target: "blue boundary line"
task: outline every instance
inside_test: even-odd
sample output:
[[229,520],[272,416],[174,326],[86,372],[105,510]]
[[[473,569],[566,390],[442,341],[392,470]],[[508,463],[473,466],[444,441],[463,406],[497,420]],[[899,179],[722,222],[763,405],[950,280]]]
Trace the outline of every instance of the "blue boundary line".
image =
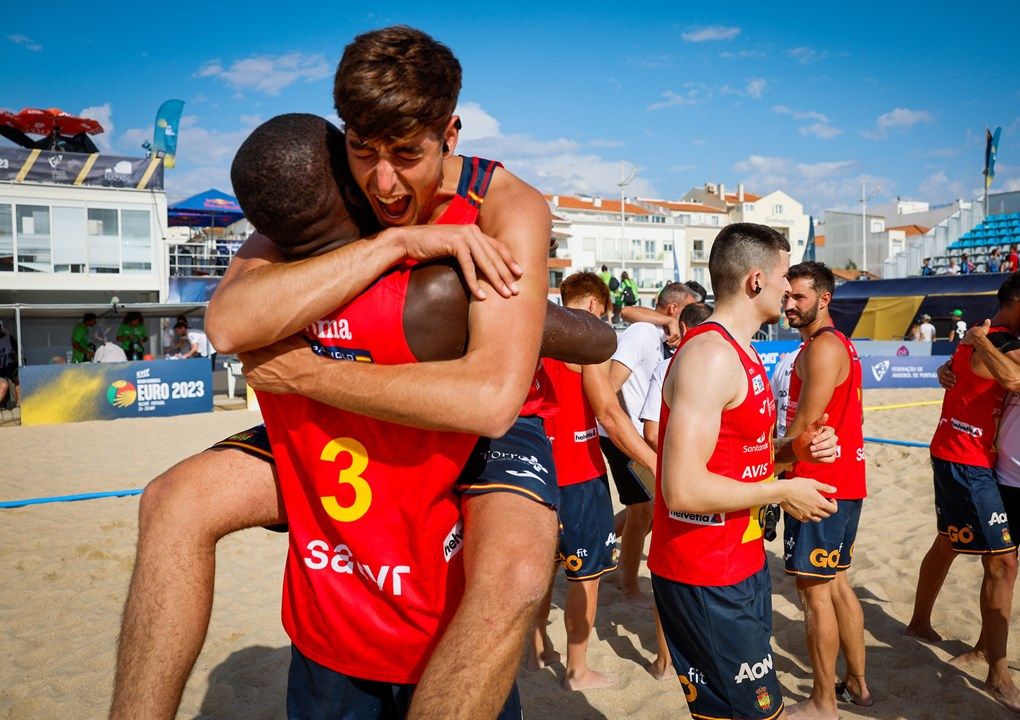
[[128,490],[109,491],[60,496],[44,497],[0,502],[0,509],[5,508],[14,508],[35,505],[62,502],[70,502],[104,498],[140,495],[143,491],[142,489],[126,489]]
[[929,448],[931,444],[909,441],[896,440],[883,438],[864,437],[863,441],[871,443],[893,445],[906,447]]

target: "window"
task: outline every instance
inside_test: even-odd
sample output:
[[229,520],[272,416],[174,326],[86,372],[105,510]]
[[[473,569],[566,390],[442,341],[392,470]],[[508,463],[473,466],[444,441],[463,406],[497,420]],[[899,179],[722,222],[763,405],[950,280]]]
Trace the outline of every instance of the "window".
[[87,212],[89,272],[102,273],[118,273],[120,269],[120,246],[118,214],[116,209],[89,208]]
[[664,242],[663,250],[667,253],[671,253],[673,250],[673,243],[671,242]]
[[644,243],[644,251],[647,256],[653,256],[656,252],[656,245],[655,241],[651,240],[646,240]]
[[719,216],[717,215],[712,215],[711,218],[711,225],[714,226],[718,227],[719,225]]
[[150,214],[148,210],[121,210],[122,228],[122,248],[123,272],[150,272],[152,268],[152,246],[151,237]]
[[775,204],[772,209],[773,213],[777,215],[782,215],[784,211],[783,204]]
[[657,223],[664,224],[666,220],[667,219],[663,216],[655,215],[657,216],[651,216],[651,222],[653,223]]
[[51,210],[53,235],[53,271],[59,273],[85,273],[87,236],[86,211],[81,207],[69,207],[53,206]]
[[52,272],[52,260],[50,226],[50,211],[48,206],[16,205],[16,223],[18,239],[18,258],[19,270],[34,272]]
[[746,212],[753,212],[754,208],[754,207],[753,203],[744,203],[743,206],[743,211]]
[[13,271],[14,267],[14,250],[13,219],[12,206],[9,204],[0,204],[0,272],[5,271]]
[[678,217],[678,223],[681,225],[689,225],[691,220],[691,216],[687,214],[679,214]]

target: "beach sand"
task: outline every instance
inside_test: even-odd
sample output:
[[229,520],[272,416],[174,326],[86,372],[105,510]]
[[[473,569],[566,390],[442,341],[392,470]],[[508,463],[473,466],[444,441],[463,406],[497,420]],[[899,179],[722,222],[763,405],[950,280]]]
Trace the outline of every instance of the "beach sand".
[[[97,718],[105,715],[111,693],[119,621],[133,561],[138,497],[124,497],[0,510],[0,718]],[[930,646],[900,635],[910,616],[918,566],[935,533],[930,468],[925,449],[868,444],[870,498],[865,503],[850,577],[865,610],[869,682],[877,704],[871,708],[841,707],[842,718],[999,718],[1008,714],[979,688],[985,674],[980,666],[960,671],[946,663],[976,639],[979,628],[978,595],[981,573],[978,559],[962,556],[951,571],[933,616],[946,641]],[[280,585],[287,538],[260,529],[235,534],[220,544],[216,580],[216,598],[208,639],[184,694],[180,718],[283,718],[289,644],[279,622]],[[0,485],[0,500],[142,487],[162,470],[217,440],[259,421],[256,413],[237,411],[168,418],[79,423],[59,426],[0,428],[0,447],[4,448]],[[689,718],[677,680],[655,681],[643,669],[654,653],[654,627],[650,612],[627,606],[611,582],[605,582],[589,655],[591,667],[621,674],[619,687],[573,694],[561,690],[562,664],[519,677],[527,718]],[[767,545],[774,583],[774,659],[787,702],[803,698],[811,689],[802,618],[793,582],[782,572],[779,541]],[[938,404],[866,412],[866,436],[928,442],[938,416]],[[941,399],[937,390],[866,391],[865,406],[920,402]],[[566,583],[557,576],[549,631],[560,651],[566,653],[561,607]],[[1010,659],[1017,658],[1017,619],[1011,625]]]

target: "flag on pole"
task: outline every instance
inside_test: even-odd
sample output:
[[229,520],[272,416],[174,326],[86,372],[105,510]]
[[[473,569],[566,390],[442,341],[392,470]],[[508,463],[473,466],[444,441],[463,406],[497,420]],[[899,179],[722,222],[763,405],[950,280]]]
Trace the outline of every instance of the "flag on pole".
[[814,228],[813,216],[809,216],[809,232],[803,256],[803,261],[816,261],[815,229]]
[[672,245],[673,267],[674,282],[681,282],[677,245],[679,244],[674,237],[674,241]]
[[986,139],[985,162],[984,174],[985,178],[985,190],[988,191],[994,178],[994,168],[999,140],[1002,128],[998,127],[993,134],[990,129],[986,129]]
[[168,168],[174,167],[179,128],[184,102],[180,100],[168,100],[161,105],[157,113],[154,132],[153,151],[164,153],[164,165]]

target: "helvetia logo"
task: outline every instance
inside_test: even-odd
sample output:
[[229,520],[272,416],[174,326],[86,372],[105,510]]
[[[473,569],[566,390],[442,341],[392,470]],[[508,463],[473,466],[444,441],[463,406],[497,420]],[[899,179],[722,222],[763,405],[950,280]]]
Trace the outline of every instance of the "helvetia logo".
[[137,392],[136,388],[131,382],[124,380],[117,380],[110,385],[107,391],[107,399],[110,404],[116,407],[124,408],[128,407],[134,403],[137,397]]

